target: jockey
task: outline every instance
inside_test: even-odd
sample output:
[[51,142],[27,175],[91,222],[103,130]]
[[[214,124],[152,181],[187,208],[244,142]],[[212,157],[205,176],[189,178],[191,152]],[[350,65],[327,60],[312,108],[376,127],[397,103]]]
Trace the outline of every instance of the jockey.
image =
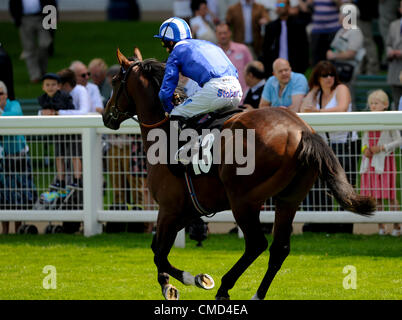
[[[159,94],[159,97],[166,112],[178,118],[187,119],[202,114],[228,107],[237,107],[241,100],[243,93],[238,78],[238,74],[236,69],[221,48],[205,40],[192,39],[191,30],[187,23],[181,18],[174,17],[168,19],[162,24],[156,37],[161,39],[162,44],[170,55],[167,61],[164,77]],[[172,101],[173,95],[179,81],[179,76],[180,72],[184,76],[194,80],[201,88],[193,95],[189,97],[182,103],[174,108]]]

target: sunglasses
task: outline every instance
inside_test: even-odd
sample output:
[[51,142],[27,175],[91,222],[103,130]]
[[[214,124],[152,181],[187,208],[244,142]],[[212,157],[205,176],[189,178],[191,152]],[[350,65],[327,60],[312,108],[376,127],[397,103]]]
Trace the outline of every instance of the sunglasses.
[[89,78],[91,75],[91,73],[89,72],[85,73],[84,73],[80,75],[83,79],[84,78],[88,76]]
[[0,92],[0,96],[4,95],[5,93],[4,92]]
[[286,5],[285,3],[276,3],[276,7],[284,8]]
[[333,73],[329,73],[327,74],[322,74],[320,77],[324,78],[333,77],[336,75]]
[[167,41],[161,41],[162,46],[163,48],[167,48],[169,44]]

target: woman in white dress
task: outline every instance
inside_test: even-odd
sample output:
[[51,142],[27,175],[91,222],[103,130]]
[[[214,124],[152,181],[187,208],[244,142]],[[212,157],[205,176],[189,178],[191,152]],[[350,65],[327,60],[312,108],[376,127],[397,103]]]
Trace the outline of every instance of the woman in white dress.
[[[340,82],[335,66],[330,61],[321,61],[314,67],[309,80],[310,91],[304,99],[301,108],[301,112],[352,112],[351,94],[349,88],[344,84]],[[360,147],[357,132],[330,132],[322,133],[321,135],[333,149],[346,173],[349,181],[352,185],[356,185],[357,179],[357,174],[358,156],[360,153]],[[310,193],[308,197],[315,205],[313,210],[323,211],[334,210],[333,206],[332,199],[327,196],[323,186],[319,182],[315,185],[319,187],[319,193]],[[345,228],[341,228],[341,231],[350,232],[354,225],[350,225]]]

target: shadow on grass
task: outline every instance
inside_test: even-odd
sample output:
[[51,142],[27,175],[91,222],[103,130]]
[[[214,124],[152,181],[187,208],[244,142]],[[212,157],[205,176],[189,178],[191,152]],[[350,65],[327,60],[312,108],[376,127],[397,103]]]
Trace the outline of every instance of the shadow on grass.
[[[291,239],[291,255],[323,255],[331,257],[344,256],[359,256],[390,257],[401,258],[402,246],[402,242],[400,238],[396,238],[389,236],[367,235],[335,234],[330,235],[323,233],[306,233],[302,235],[293,235]],[[0,235],[0,247],[5,245],[18,246],[39,246],[48,247],[64,245],[67,246],[88,247],[105,248],[109,247],[130,248],[142,248],[151,250],[152,234],[136,233],[122,233],[118,234],[103,234],[91,237],[86,237],[79,235],[54,234],[50,235]],[[186,249],[174,248],[172,250],[184,250],[188,249],[200,251],[208,250],[217,251],[238,251],[242,252],[244,249],[244,239],[239,239],[236,234],[212,234],[204,241],[202,247],[197,247],[195,241],[189,239],[188,234],[186,237]],[[272,244],[272,235],[268,235],[267,238],[270,244]]]

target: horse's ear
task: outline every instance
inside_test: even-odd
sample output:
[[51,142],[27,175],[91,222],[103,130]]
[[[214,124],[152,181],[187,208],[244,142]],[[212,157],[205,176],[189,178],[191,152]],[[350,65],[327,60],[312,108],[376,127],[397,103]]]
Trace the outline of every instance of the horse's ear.
[[123,55],[119,49],[118,47],[117,52],[117,58],[120,65],[125,69],[127,69],[130,65],[130,61]]
[[143,61],[142,55],[138,47],[134,47],[134,56],[138,58],[137,59],[140,61]]

